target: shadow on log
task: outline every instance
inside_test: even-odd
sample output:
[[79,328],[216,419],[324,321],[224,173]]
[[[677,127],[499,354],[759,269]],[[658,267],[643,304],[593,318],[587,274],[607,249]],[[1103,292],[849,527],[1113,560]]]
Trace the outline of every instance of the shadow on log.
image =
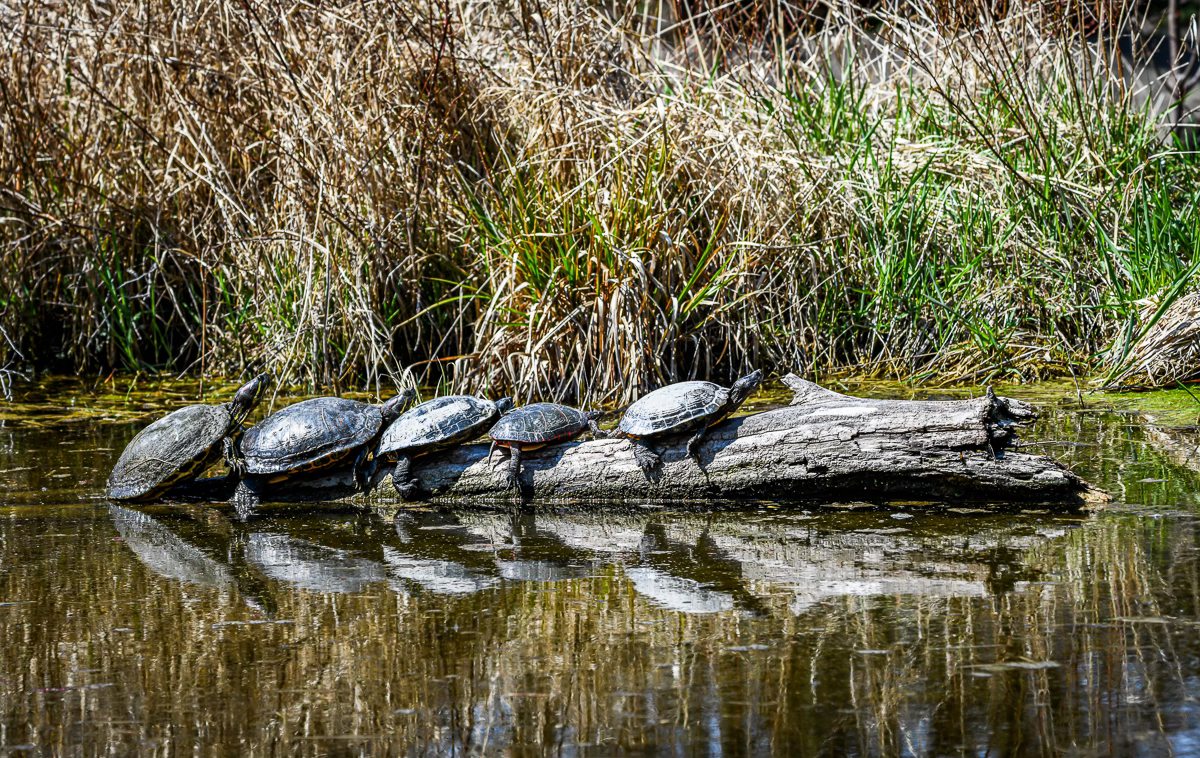
[[[1034,419],[1035,411],[1026,403],[993,395],[961,401],[912,401],[861,399],[836,393],[790,374],[783,380],[795,393],[790,406],[724,421],[710,429],[700,450],[699,464],[686,455],[684,437],[656,441],[664,465],[650,481],[634,461],[631,443],[624,439],[603,439],[555,445],[526,454],[520,498],[530,504],[581,503],[641,503],[698,504],[741,500],[797,502],[844,498],[873,501],[903,500],[1037,503],[1079,508],[1104,502],[1108,498],[1050,458],[1007,451],[1017,427]],[[413,472],[419,484],[419,499],[436,504],[513,504],[517,495],[502,485],[498,461],[490,468],[486,444],[473,444],[414,462]],[[287,482],[265,493],[265,501],[306,501],[345,498],[383,502],[399,500],[391,486],[381,486],[389,471],[377,471],[368,497],[356,491],[349,472]],[[216,488],[206,495],[218,499],[230,483],[218,481],[197,485]]]

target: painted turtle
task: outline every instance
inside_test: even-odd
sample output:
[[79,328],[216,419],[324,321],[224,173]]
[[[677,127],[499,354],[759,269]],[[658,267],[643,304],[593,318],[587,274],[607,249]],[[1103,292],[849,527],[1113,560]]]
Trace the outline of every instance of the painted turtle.
[[493,426],[513,405],[511,398],[503,398],[494,402],[484,398],[462,395],[435,398],[407,411],[386,429],[381,437],[375,455],[376,462],[394,461],[396,465],[392,473],[393,484],[402,498],[409,499],[417,489],[417,481],[411,474],[411,462],[413,458],[462,443],[475,438]]
[[268,375],[260,374],[240,388],[230,402],[219,405],[197,404],[178,409],[141,430],[128,444],[110,474],[107,484],[107,497],[119,500],[151,500],[163,494],[173,486],[199,475],[225,453],[225,458],[233,463],[232,455],[233,443],[241,432],[243,420],[259,402],[269,381]]
[[366,460],[383,430],[399,416],[416,395],[412,390],[405,390],[380,406],[350,399],[333,397],[314,398],[291,405],[271,415],[245,432],[239,446],[245,474],[232,498],[240,517],[246,518],[258,504],[262,485],[280,482],[297,475],[326,471],[344,464],[352,464],[356,483],[361,488],[366,488]]
[[497,447],[508,448],[510,458],[503,480],[507,486],[518,490],[520,486],[521,455],[523,451],[533,450],[550,444],[572,440],[588,430],[596,438],[606,437],[594,421],[603,414],[599,411],[584,412],[571,407],[553,403],[536,403],[516,409],[505,415],[491,429],[489,433],[493,441],[489,459]]
[[727,389],[711,382],[691,381],[673,384],[648,393],[630,406],[623,416],[614,435],[627,437],[633,442],[635,459],[647,475],[662,462],[659,454],[648,445],[647,440],[672,435],[692,433],[687,442],[687,454],[696,460],[700,444],[707,429],[725,418],[739,407],[744,401],[762,382],[763,374],[760,369],[740,379]]

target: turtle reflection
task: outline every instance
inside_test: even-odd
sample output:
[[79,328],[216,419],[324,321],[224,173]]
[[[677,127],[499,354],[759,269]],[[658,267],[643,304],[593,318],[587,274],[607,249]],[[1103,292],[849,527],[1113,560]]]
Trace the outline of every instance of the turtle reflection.
[[146,511],[111,504],[108,509],[111,520],[123,542],[147,568],[163,578],[197,586],[236,591],[249,608],[268,616],[273,615],[276,605],[272,587],[263,573],[243,559],[243,545],[246,537],[218,510],[196,506],[178,506],[162,510],[159,520]]
[[882,513],[771,516],[755,518],[663,513],[597,514],[566,512],[541,514],[401,509],[389,520],[379,513],[348,520],[343,513],[278,518],[252,529],[229,519],[214,509],[194,506],[158,520],[145,510],[112,506],[109,514],[126,544],[149,569],[166,578],[221,589],[237,588],[248,597],[270,596],[269,583],[312,592],[354,594],[385,586],[402,595],[417,591],[457,597],[495,589],[503,583],[576,581],[614,568],[627,580],[629,589],[653,606],[682,613],[803,614],[827,599],[850,596],[908,595],[946,597],[995,597],[1038,577],[1026,565],[1025,554],[1040,544],[1063,535],[1070,521],[1043,527],[1019,525],[1002,516],[946,519],[927,514],[906,526]]
[[261,567],[267,576],[298,588],[317,592],[354,593],[363,591],[368,585],[383,581],[385,574],[382,563],[356,556],[349,552],[275,532],[257,532],[250,535],[246,545],[246,556],[249,561]]
[[114,526],[126,546],[132,550],[143,564],[161,577],[202,586],[226,589],[236,584],[233,573],[229,566],[212,558],[197,546],[183,539],[174,532],[147,514],[120,506],[110,505],[108,510]]

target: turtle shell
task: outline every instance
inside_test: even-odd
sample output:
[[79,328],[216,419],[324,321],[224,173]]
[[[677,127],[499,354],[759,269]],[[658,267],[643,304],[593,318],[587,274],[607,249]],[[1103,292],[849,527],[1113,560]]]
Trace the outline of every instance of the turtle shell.
[[518,408],[503,416],[491,429],[490,436],[499,443],[522,445],[539,445],[568,440],[578,436],[589,428],[588,417],[578,409],[554,403],[535,403]]
[[689,381],[670,385],[648,393],[630,406],[626,411],[619,424],[619,431],[629,437],[649,437],[680,432],[717,422],[723,417],[729,396],[729,390],[713,383],[702,381]]
[[493,425],[501,414],[494,403],[485,399],[464,395],[438,397],[409,410],[403,414],[384,431],[376,455],[412,454],[451,446],[477,437]]
[[299,402],[276,412],[245,432],[241,444],[241,452],[245,460],[248,474],[267,475],[318,470],[342,461],[354,451],[369,443],[378,435],[383,421],[380,408],[366,403],[343,398],[323,397]]
[[161,494],[175,484],[200,473],[222,455],[221,442],[231,430],[232,420],[228,407],[199,404],[181,408],[155,421],[140,431],[128,444],[110,474],[107,484],[107,496],[118,500],[133,500],[150,499]]

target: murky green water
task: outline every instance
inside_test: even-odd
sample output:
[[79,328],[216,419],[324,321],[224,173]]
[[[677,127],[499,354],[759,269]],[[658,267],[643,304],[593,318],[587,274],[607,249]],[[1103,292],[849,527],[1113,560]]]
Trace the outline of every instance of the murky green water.
[[[59,383],[0,408],[0,755],[176,754],[283,755],[562,753],[865,755],[1195,754],[1200,751],[1200,512],[1199,433],[1169,429],[1196,423],[1200,407],[1183,392],[1078,402],[1063,386],[1012,392],[1050,402],[1046,418],[1026,437],[1113,493],[1118,503],[1097,514],[985,513],[968,508],[820,509],[708,513],[637,510],[616,513],[459,511],[279,512],[242,526],[211,506],[120,508],[98,497],[109,466],[142,420],[195,396],[191,385],[99,393]],[[1145,407],[1159,416],[1153,427],[1133,411]],[[870,392],[900,396],[904,389],[876,385]]]

